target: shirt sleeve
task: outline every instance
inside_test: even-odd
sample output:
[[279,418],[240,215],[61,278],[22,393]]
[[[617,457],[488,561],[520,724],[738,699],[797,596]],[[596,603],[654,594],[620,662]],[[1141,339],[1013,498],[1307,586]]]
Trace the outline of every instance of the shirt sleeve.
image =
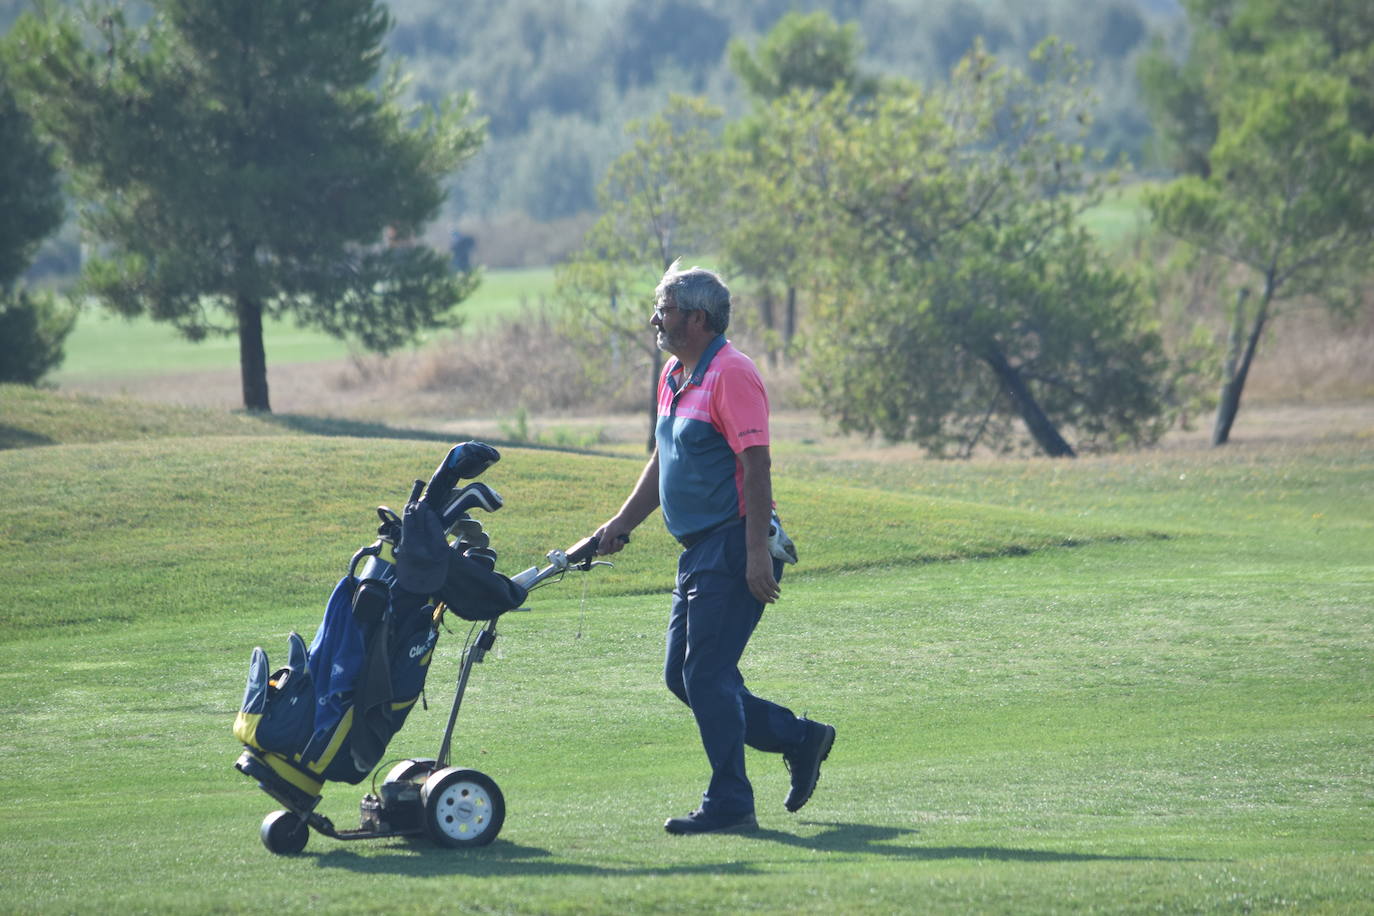
[[719,374],[711,402],[711,421],[736,454],[750,447],[769,445],[769,406],[765,386],[755,366],[748,360],[730,366]]

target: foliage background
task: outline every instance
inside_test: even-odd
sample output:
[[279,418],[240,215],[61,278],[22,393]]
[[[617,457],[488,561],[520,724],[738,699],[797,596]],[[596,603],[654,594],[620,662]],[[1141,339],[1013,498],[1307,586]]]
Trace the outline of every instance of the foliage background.
[[[596,185],[612,161],[630,145],[621,125],[661,110],[671,91],[703,95],[733,119],[748,109],[745,91],[730,71],[727,48],[733,39],[753,44],[788,11],[826,10],[839,22],[856,22],[864,47],[862,70],[926,80],[941,80],[981,33],[991,52],[1018,64],[1044,36],[1058,34],[1096,64],[1093,84],[1102,97],[1090,143],[1147,167],[1153,162],[1148,121],[1135,81],[1135,64],[1156,31],[1172,45],[1181,45],[1185,28],[1177,0],[851,0],[778,0],[742,5],[720,0],[472,0],[456,6],[443,0],[395,0],[388,4],[396,25],[387,40],[388,53],[411,78],[410,94],[424,101],[472,89],[489,124],[490,141],[457,179],[443,218],[434,228],[432,242],[445,247],[455,228],[478,236],[478,260],[490,267],[549,264],[572,248],[596,203]],[[69,231],[45,247],[34,270],[39,274],[72,268],[76,239]],[[6,29],[31,0],[0,0],[0,29]],[[130,0],[131,19],[136,22],[142,5]]]

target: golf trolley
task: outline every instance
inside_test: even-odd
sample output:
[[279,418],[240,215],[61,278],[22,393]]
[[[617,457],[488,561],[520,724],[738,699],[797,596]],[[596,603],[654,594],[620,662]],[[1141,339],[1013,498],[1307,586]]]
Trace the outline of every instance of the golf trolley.
[[[611,564],[594,559],[600,542],[593,536],[546,555],[546,563],[508,578],[494,571],[495,555],[480,524],[467,513],[475,507],[494,512],[502,506],[500,495],[483,483],[455,488],[457,477],[473,477],[500,458],[495,449],[480,443],[465,443],[453,449],[427,485],[417,479],[403,518],[383,505],[377,540],[354,554],[346,575],[336,586],[313,644],[308,648],[296,633],[289,634],[289,663],[270,675],[265,651],[254,649],[243,706],[235,721],[234,734],[245,746],[234,767],[285,808],[266,815],[259,832],[263,844],[276,855],[302,852],[311,829],[337,840],[424,836],[441,847],[480,847],[493,841],[503,826],[506,802],[498,785],[487,774],[450,764],[455,725],[472,670],[494,646],[499,616],[522,605],[529,591],[568,573]],[[475,621],[462,655],[455,694],[436,758],[408,758],[392,765],[378,783],[380,755],[420,695],[445,613]],[[360,827],[342,830],[317,810],[325,781],[360,782],[372,773],[371,790],[360,800]]]

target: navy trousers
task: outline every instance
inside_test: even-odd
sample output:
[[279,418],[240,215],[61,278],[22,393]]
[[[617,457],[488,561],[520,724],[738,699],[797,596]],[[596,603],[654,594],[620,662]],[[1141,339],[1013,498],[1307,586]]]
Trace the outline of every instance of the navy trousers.
[[[808,729],[789,709],[753,695],[746,688],[737,665],[765,606],[750,593],[745,576],[746,556],[744,524],[733,525],[714,533],[682,552],[667,635],[665,678],[668,688],[692,710],[713,775],[701,803],[706,814],[727,816],[754,811],[753,791],[745,772],[744,746],[775,754],[804,741]],[[781,579],[782,562],[774,560],[774,576]]]

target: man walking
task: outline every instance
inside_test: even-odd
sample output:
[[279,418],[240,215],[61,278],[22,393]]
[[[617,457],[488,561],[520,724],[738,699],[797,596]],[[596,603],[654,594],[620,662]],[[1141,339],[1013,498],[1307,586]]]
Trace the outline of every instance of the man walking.
[[772,506],[767,394],[754,363],[725,339],[731,306],[729,290],[715,273],[699,268],[680,270],[674,261],[656,288],[653,318],[659,348],[671,355],[659,383],[655,451],[620,511],[598,531],[603,555],[620,551],[635,528],[660,506],[668,530],[682,545],[667,636],[665,675],[667,685],[693,712],[712,773],[699,810],[665,822],[668,833],[689,834],[756,829],[753,791],[745,771],[744,746],[783,755],[791,771],[791,787],[784,806],[795,813],[809,800],[836,734],[832,727],[805,719],[747,691],[737,665],[765,606],[779,598],[782,561],[771,554],[768,541]]

